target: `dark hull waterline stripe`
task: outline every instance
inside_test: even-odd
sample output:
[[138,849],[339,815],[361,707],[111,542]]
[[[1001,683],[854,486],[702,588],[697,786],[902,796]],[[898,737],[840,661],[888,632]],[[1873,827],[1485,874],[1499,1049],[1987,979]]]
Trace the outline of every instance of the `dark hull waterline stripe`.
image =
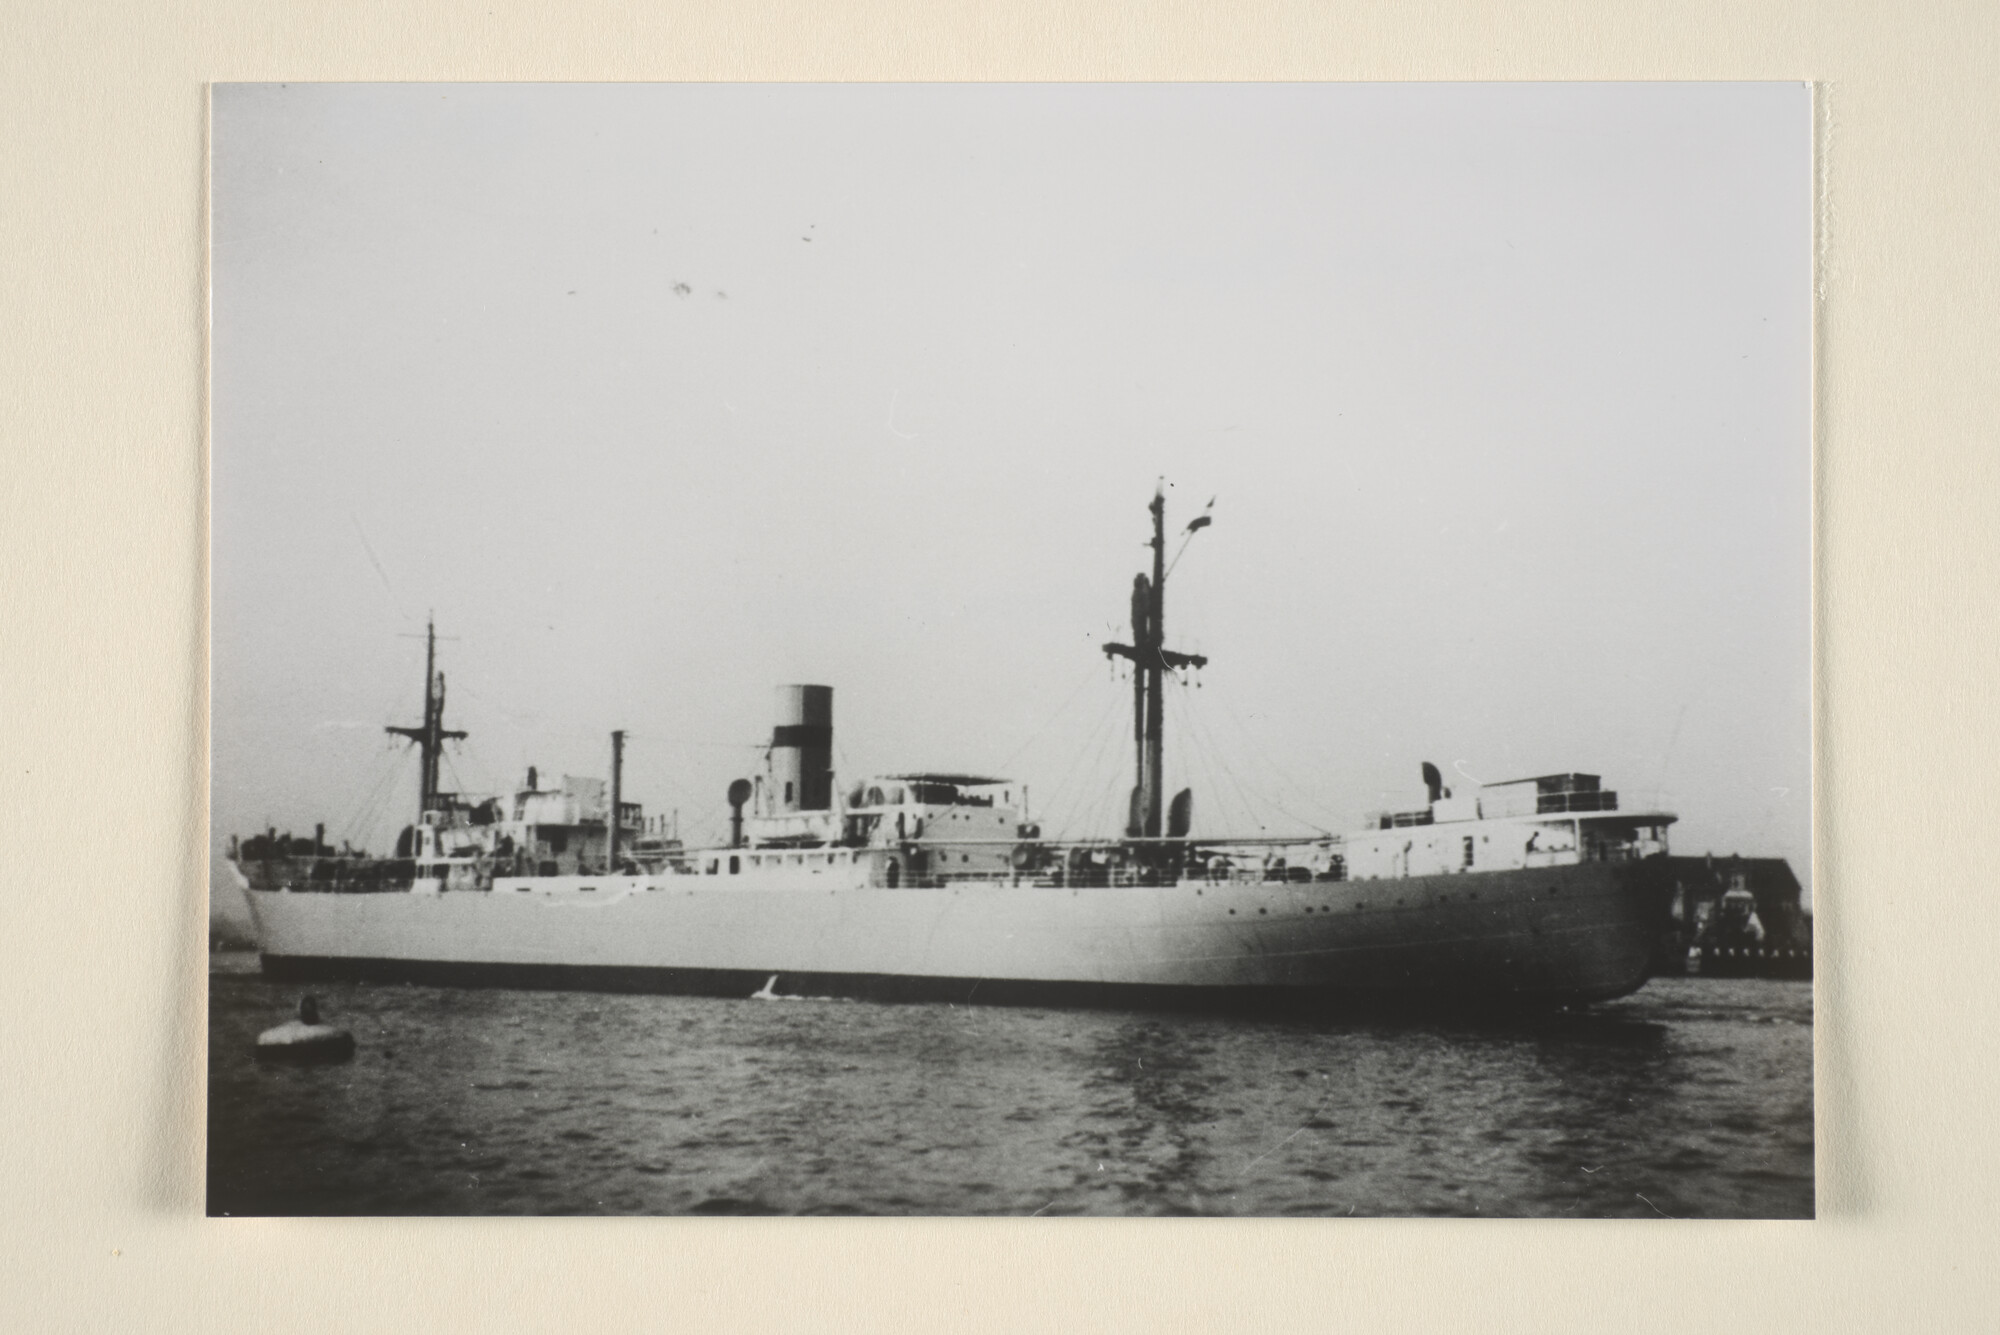
[[[777,972],[774,993],[782,997],[823,997],[885,1002],[943,1001],[958,1004],[1188,1010],[1317,1010],[1384,1007],[1457,1009],[1503,1005],[1546,1007],[1606,1000],[1635,991],[1646,979],[1642,973],[1623,986],[1592,990],[1530,991],[1484,988],[1449,989],[1433,983],[1404,987],[1201,986],[814,972]],[[763,991],[775,976],[771,971],[623,966],[595,966],[263,955],[263,973],[272,980],[397,982],[446,987],[490,987],[748,998]]]

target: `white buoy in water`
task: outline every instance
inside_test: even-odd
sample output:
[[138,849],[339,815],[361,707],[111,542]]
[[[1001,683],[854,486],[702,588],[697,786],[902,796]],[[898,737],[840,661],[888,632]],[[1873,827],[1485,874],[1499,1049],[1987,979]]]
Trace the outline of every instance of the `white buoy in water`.
[[256,1055],[259,1060],[310,1063],[343,1061],[352,1057],[356,1046],[353,1036],[346,1030],[320,1022],[316,999],[309,995],[301,1000],[298,1019],[265,1031],[257,1038]]

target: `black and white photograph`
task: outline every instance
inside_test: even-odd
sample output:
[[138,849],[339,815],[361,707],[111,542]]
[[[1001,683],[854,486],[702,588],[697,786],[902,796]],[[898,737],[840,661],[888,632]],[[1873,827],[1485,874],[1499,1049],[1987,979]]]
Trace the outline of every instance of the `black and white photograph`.
[[210,1216],[722,1215],[1811,1218],[1815,1213],[1813,886],[1813,90],[1803,83],[217,84],[210,100],[211,693],[206,1206]]

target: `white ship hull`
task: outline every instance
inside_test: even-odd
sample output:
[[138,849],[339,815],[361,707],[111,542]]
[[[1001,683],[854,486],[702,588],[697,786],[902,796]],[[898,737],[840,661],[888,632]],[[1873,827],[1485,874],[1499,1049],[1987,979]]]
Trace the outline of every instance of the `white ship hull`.
[[352,894],[257,890],[249,894],[267,973],[282,978],[350,977],[748,996],[777,975],[777,993],[1027,1003],[1210,1001],[1258,996],[1304,1000],[1385,993],[1581,1001],[1623,995],[1644,983],[1659,925],[1660,879],[1653,860],[1341,882],[1181,882],[1165,886],[1085,887],[969,881],[922,888],[871,887],[848,878],[713,878],[693,876],[561,877],[495,881],[490,891]]

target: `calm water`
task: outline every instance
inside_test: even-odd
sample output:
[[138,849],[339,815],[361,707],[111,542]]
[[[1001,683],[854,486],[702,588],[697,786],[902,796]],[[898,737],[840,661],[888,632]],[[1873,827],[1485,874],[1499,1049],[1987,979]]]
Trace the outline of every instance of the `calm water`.
[[1797,1217],[1813,1213],[1810,983],[1659,979],[1633,997],[1579,1014],[1495,1022],[1229,1018],[1161,1014],[315,985],[326,1019],[351,1029],[361,1046],[351,1064],[311,1069],[261,1068],[249,1055],[257,1032],[290,1018],[301,989],[264,982],[249,955],[216,955],[211,973],[209,1207],[216,1214],[700,1213],[1445,1215]]

